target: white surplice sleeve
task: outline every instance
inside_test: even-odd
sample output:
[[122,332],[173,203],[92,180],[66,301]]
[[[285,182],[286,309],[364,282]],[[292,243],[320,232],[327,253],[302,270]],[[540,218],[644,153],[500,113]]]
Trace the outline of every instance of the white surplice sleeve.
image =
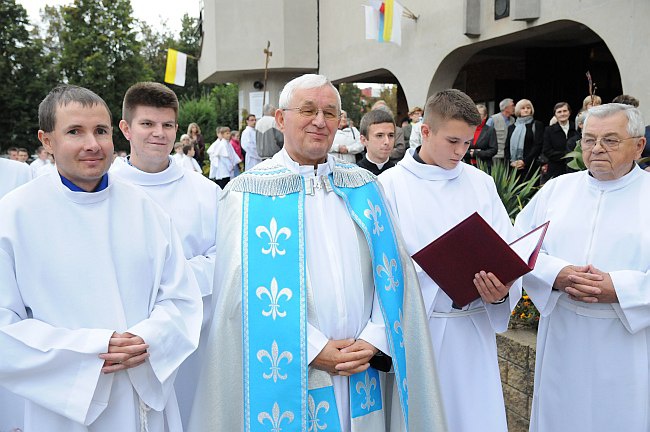
[[369,343],[382,352],[387,355],[391,355],[386,334],[385,322],[378,299],[376,292],[373,299],[373,306],[370,319],[358,337],[358,339],[361,339]]
[[[562,269],[572,264],[562,259],[548,254],[543,244],[534,267],[533,271],[523,276],[523,288],[530,297],[542,316],[548,316],[553,310],[562,292],[552,289],[555,280]],[[545,189],[538,192],[518,215],[515,222],[515,233],[519,236],[523,235],[547,221],[545,211],[547,207]]]
[[[490,323],[495,332],[503,332],[507,330],[509,320],[512,311],[519,301],[521,297],[522,279],[520,278],[514,282],[509,291],[508,299],[504,303],[498,304],[485,303],[485,308],[487,312]],[[493,181],[489,181],[489,192],[492,197],[492,205],[491,226],[500,236],[508,242],[514,241],[515,235],[514,230],[506,210],[498,195]],[[500,281],[505,284],[511,281]]]
[[182,245],[174,229],[169,225],[169,237],[171,241],[166,253],[164,265],[159,286],[153,302],[153,307],[149,317],[128,329],[127,332],[140,336],[149,346],[149,359],[142,365],[127,370],[132,383],[142,401],[156,411],[162,411],[173,388],[173,382],[179,366],[198,347],[202,318],[202,308],[201,295],[194,275],[182,252]]
[[307,361],[309,365],[320,353],[324,348],[329,341],[329,339],[318,329],[314,326],[308,323],[307,326]]
[[217,246],[217,229],[219,209],[219,204],[222,193],[221,187],[216,186],[216,194],[214,198],[217,203],[217,212],[214,216],[215,220],[208,224],[204,224],[211,230],[206,235],[213,239],[208,249],[204,251],[200,254],[189,259],[188,261],[198,284],[204,304],[204,318],[203,316],[204,327],[209,322],[212,308],[211,300],[217,297],[213,296],[214,284],[214,276]]
[[113,376],[100,374],[104,361],[97,356],[107,351],[108,343],[113,331],[108,329],[75,329],[57,328],[38,320],[29,318],[17,285],[12,260],[4,250],[0,251],[0,382],[9,390],[63,416],[83,424],[91,424],[107,407]]
[[650,327],[650,271],[621,270],[609,272],[619,300],[619,304],[612,304],[625,327],[629,332],[634,333]]

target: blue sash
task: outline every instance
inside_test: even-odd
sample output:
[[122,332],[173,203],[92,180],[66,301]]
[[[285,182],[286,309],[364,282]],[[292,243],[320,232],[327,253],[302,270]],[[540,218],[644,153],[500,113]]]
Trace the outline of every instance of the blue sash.
[[[395,372],[403,414],[408,431],[408,401],[406,363],[406,355],[401,324],[403,315],[404,279],[397,241],[385,203],[376,183],[372,182],[361,187],[353,188],[334,188],[335,192],[344,200],[351,216],[364,233],[369,246],[373,267],[374,285],[386,326],[386,333]],[[374,377],[368,377],[361,373],[351,377],[350,384],[352,414],[355,418],[355,403],[359,404],[357,412],[372,412],[368,406],[369,399],[356,390],[360,387],[368,388]],[[376,374],[377,387],[379,390],[379,377],[377,371],[369,369],[370,373]],[[368,386],[361,383],[367,382]]]
[[[267,196],[248,192],[244,192],[242,224],[242,323],[243,334],[244,431],[340,431],[340,424],[332,385],[308,391],[308,377],[306,328],[307,322],[306,305],[307,299],[304,248],[304,227],[303,220],[304,186],[302,191],[276,196]],[[350,215],[363,231],[368,242],[372,258],[375,287],[386,325],[386,332],[397,379],[404,417],[408,420],[406,374],[406,361],[401,330],[401,323],[404,287],[403,276],[396,239],[383,200],[376,184],[372,182],[357,188],[334,188],[335,192],[344,199]],[[373,368],[350,377],[350,400],[351,416],[355,418],[383,409],[379,375]],[[328,181],[333,183],[331,173]]]

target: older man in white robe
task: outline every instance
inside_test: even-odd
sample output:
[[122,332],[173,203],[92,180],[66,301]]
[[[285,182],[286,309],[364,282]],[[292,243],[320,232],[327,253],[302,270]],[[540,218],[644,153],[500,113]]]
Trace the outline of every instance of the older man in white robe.
[[182,430],[172,383],[179,366],[197,347],[202,316],[199,290],[170,219],[146,194],[127,184],[109,178],[107,172],[112,161],[113,148],[110,112],[104,101],[89,90],[74,86],[60,86],[51,91],[39,107],[39,140],[57,159],[57,171],[42,176],[0,200],[0,365],[0,385],[26,399],[25,431],[111,432],[164,431]]
[[[445,430],[423,306],[410,258],[405,254],[374,176],[361,168],[339,163],[328,154],[338,123],[341,104],[338,92],[324,76],[306,74],[288,83],[282,92],[276,118],[285,138],[284,148],[271,159],[242,174],[229,184],[220,203],[215,289],[220,291],[189,429],[195,432],[211,431],[302,430],[361,431],[365,432]],[[385,390],[394,382],[393,397],[390,401]],[[384,374],[389,368],[391,356],[394,375]]]
[[518,216],[515,227],[523,232],[547,220],[550,224],[534,271],[524,277],[524,287],[542,314],[538,335],[534,394],[530,431],[580,431],[598,432],[650,430],[650,379],[649,375],[650,353],[650,232],[650,205],[646,198],[650,193],[650,176],[635,164],[645,145],[643,119],[635,107],[617,104],[608,104],[589,109],[584,125],[581,145],[587,170],[561,176],[549,181]]

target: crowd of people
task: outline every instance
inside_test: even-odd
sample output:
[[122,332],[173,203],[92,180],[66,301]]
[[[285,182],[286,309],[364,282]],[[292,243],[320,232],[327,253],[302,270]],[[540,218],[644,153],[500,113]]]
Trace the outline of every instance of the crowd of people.
[[[288,82],[281,93],[278,108],[268,105],[260,119],[249,114],[242,132],[219,126],[214,143],[207,145],[199,125],[192,123],[178,141],[178,98],[162,83],[136,83],[125,93],[119,129],[130,145],[128,156],[113,152],[111,111],[99,94],[73,85],[56,86],[39,105],[38,159],[32,162],[0,160],[0,430],[50,431],[249,431],[258,430],[367,432],[400,431],[508,431],[494,334],[504,331],[524,288],[541,312],[530,431],[640,431],[649,429],[650,250],[647,229],[649,176],[637,162],[647,148],[646,128],[635,99],[624,95],[608,105],[590,95],[574,124],[567,102],[556,103],[552,122],[535,121],[532,101],[504,99],[495,115],[459,90],[442,90],[411,111],[400,127],[385,102],[379,100],[355,127],[342,109],[339,91],[322,75],[306,74]],[[488,268],[475,269],[476,300],[458,305],[411,256],[476,212],[507,242],[551,221],[533,271],[515,280],[501,280]],[[490,175],[475,166],[505,163],[527,180],[539,168],[543,186],[512,224]],[[570,173],[563,156],[579,143],[586,170]],[[205,159],[210,160],[208,178],[202,174]],[[471,254],[472,244],[458,245]]]

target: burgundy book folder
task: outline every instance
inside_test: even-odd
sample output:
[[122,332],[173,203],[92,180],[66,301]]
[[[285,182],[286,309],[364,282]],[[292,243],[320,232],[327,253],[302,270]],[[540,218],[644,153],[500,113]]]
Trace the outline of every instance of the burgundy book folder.
[[[547,222],[509,244],[500,237],[479,214],[475,212],[435,240],[413,255],[413,258],[422,268],[460,308],[481,297],[473,283],[474,275],[482,270],[493,273],[504,284],[509,282],[533,270],[549,223]],[[525,249],[517,253],[513,248]],[[519,256],[527,257],[525,261]]]

